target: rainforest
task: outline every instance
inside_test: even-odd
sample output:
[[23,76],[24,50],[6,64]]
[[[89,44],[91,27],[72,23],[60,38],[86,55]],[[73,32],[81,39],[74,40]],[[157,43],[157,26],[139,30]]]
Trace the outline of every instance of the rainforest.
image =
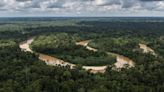
[[72,17],[22,17],[20,18],[0,18],[0,92],[164,92],[164,28],[164,18],[162,17],[116,17],[78,17],[80,18]]

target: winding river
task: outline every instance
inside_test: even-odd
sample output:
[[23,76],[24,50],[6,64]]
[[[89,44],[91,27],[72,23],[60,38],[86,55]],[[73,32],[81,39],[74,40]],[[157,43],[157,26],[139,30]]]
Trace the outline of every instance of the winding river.
[[[64,66],[68,66],[66,65],[70,66],[71,70],[72,69],[77,65],[69,63],[55,57],[50,56],[42,53],[36,53],[40,55],[39,56],[38,58],[43,61],[48,65],[57,66],[57,65]],[[116,68],[123,68],[125,64],[126,65],[129,65],[129,67],[134,67],[135,64],[134,61],[133,61],[127,57],[117,54],[109,52],[105,52],[108,54],[111,54],[115,56],[116,56],[116,58],[117,62],[114,64]],[[34,41],[34,37],[33,37],[31,38],[30,38],[25,41],[20,43],[19,46],[20,47],[22,51],[34,53],[34,50],[33,52],[31,48],[30,50],[30,44]],[[106,70],[107,66],[83,66],[84,69],[88,70],[93,73],[104,73]],[[86,47],[86,49],[91,50],[95,52],[99,50],[94,48],[93,48],[89,46],[88,47],[88,43],[91,41],[89,40],[85,41],[77,42],[76,45],[80,45]]]
[[[116,68],[122,68],[126,65],[129,65],[129,67],[134,67],[135,64],[133,60],[129,59],[129,58],[122,55],[120,55],[115,53],[109,52],[105,52],[110,55],[116,56],[116,61],[118,61],[114,64]],[[99,50],[94,48],[93,48],[89,46],[88,47],[88,43],[92,40],[87,40],[85,41],[77,42],[76,45],[80,45],[86,47],[86,49],[90,50],[95,52]]]

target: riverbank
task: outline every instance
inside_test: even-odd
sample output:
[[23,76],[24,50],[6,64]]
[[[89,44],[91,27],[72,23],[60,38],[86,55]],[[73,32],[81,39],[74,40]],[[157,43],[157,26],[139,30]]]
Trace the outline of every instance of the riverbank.
[[[59,59],[55,57],[50,56],[42,53],[36,53],[40,55],[39,56],[38,58],[43,61],[48,65],[56,66],[60,65],[61,66],[70,66],[71,70],[72,69],[77,65],[73,64],[72,64],[63,60]],[[117,62],[114,64],[116,68],[122,68],[126,65],[129,65],[129,67],[134,67],[134,61],[133,61],[128,58],[121,55],[109,52],[106,52],[107,54],[111,54],[115,56],[116,56],[116,58]],[[104,66],[82,66],[83,69],[84,67],[84,69],[93,73],[103,73],[105,72],[108,65]],[[30,50],[30,45],[34,40],[34,38],[29,38],[31,39],[27,39],[26,41],[20,43],[19,47],[23,50],[22,51],[34,53],[34,50],[33,52],[31,48]],[[94,48],[93,48],[89,46],[88,47],[88,43],[92,40],[87,40],[85,41],[77,42],[76,45],[80,45],[86,47],[86,49],[90,50],[95,52],[99,50]]]

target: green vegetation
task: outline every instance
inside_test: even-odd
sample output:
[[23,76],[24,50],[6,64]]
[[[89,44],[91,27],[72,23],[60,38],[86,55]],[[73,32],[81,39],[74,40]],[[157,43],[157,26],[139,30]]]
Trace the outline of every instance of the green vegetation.
[[60,33],[58,34],[54,34],[56,35],[51,34],[51,35],[40,36],[34,40],[34,42],[32,44],[32,49],[36,50],[34,51],[38,51],[40,52],[53,54],[53,53],[58,51],[59,48],[66,49],[70,47],[75,46],[75,42],[74,38],[70,36],[66,33]]
[[109,65],[114,64],[112,63],[116,62],[116,58],[106,54],[105,52],[95,52],[87,50],[85,47],[80,46],[76,46],[76,38],[81,38],[79,37],[69,35],[66,33],[60,33],[52,35],[54,34],[44,36],[40,36],[36,38],[34,42],[32,43],[31,47],[34,51],[51,55],[52,56],[54,56],[68,62],[75,64],[77,64],[89,66],[94,66]]
[[[25,19],[19,18],[17,19],[12,19],[0,21],[0,88],[0,92],[163,92],[164,90],[164,49],[164,26],[163,18],[160,18],[160,22],[158,22],[158,19],[148,19],[141,18],[137,19],[119,19],[121,18],[114,19],[109,18],[98,19],[90,18],[71,19],[67,19],[66,25],[64,19],[37,19]],[[85,60],[92,61],[87,63],[88,65],[92,65],[94,63],[102,65],[98,61],[102,60],[101,62],[105,63],[112,58],[107,56],[103,51],[109,51],[117,53],[122,54],[134,60],[136,64],[135,67],[128,69],[121,69],[121,71],[116,71],[112,70],[112,67],[108,67],[106,72],[103,74],[93,74],[86,71],[80,68],[70,69],[69,67],[53,66],[47,66],[44,62],[40,61],[36,55],[28,52],[24,52],[20,50],[19,46],[18,46],[20,42],[25,40],[29,37],[33,37],[33,36],[37,37],[33,43],[31,47],[36,51],[43,52],[55,56],[59,57],[73,63],[77,62],[81,64],[86,64],[86,63]],[[85,49],[84,47],[74,45],[76,41],[87,40],[92,38],[92,42],[88,45],[90,45],[97,48],[101,48],[101,52],[94,53]],[[139,41],[146,44],[153,49],[154,49],[158,56],[154,56],[150,54],[143,54],[141,48],[140,50],[137,45]],[[61,22],[61,26],[57,26],[54,23],[57,21]],[[72,21],[69,25],[68,21]]]
[[13,48],[16,44],[14,41],[10,40],[0,40],[0,46],[2,49],[8,47],[12,47],[13,45]]
[[[101,38],[93,40],[91,43],[89,43],[90,46],[101,50],[104,51],[106,51],[120,54],[130,58],[138,64],[142,64],[144,62],[148,62],[158,60],[157,58],[159,58],[152,55],[150,54],[152,53],[147,54],[144,54],[142,50],[142,49],[139,48],[139,43],[151,44],[151,38],[148,42],[148,38],[146,39],[142,39],[142,37],[140,38],[120,38],[122,37],[117,38],[105,37],[106,38]],[[155,44],[154,42],[153,44]],[[159,44],[158,46],[160,46]]]
[[134,48],[136,48],[138,46],[139,40],[137,43],[134,39],[126,38],[118,38],[104,37],[106,38],[101,38],[93,40],[91,43],[88,44],[92,47],[97,48],[101,50],[110,52],[119,53],[123,55],[127,55],[128,52],[132,52]]

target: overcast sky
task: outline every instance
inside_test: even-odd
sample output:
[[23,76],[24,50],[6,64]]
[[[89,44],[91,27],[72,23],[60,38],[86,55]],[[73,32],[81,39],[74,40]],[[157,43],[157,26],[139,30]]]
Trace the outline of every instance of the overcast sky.
[[0,0],[0,17],[4,17],[29,16],[163,16],[164,18],[164,1],[162,0]]

